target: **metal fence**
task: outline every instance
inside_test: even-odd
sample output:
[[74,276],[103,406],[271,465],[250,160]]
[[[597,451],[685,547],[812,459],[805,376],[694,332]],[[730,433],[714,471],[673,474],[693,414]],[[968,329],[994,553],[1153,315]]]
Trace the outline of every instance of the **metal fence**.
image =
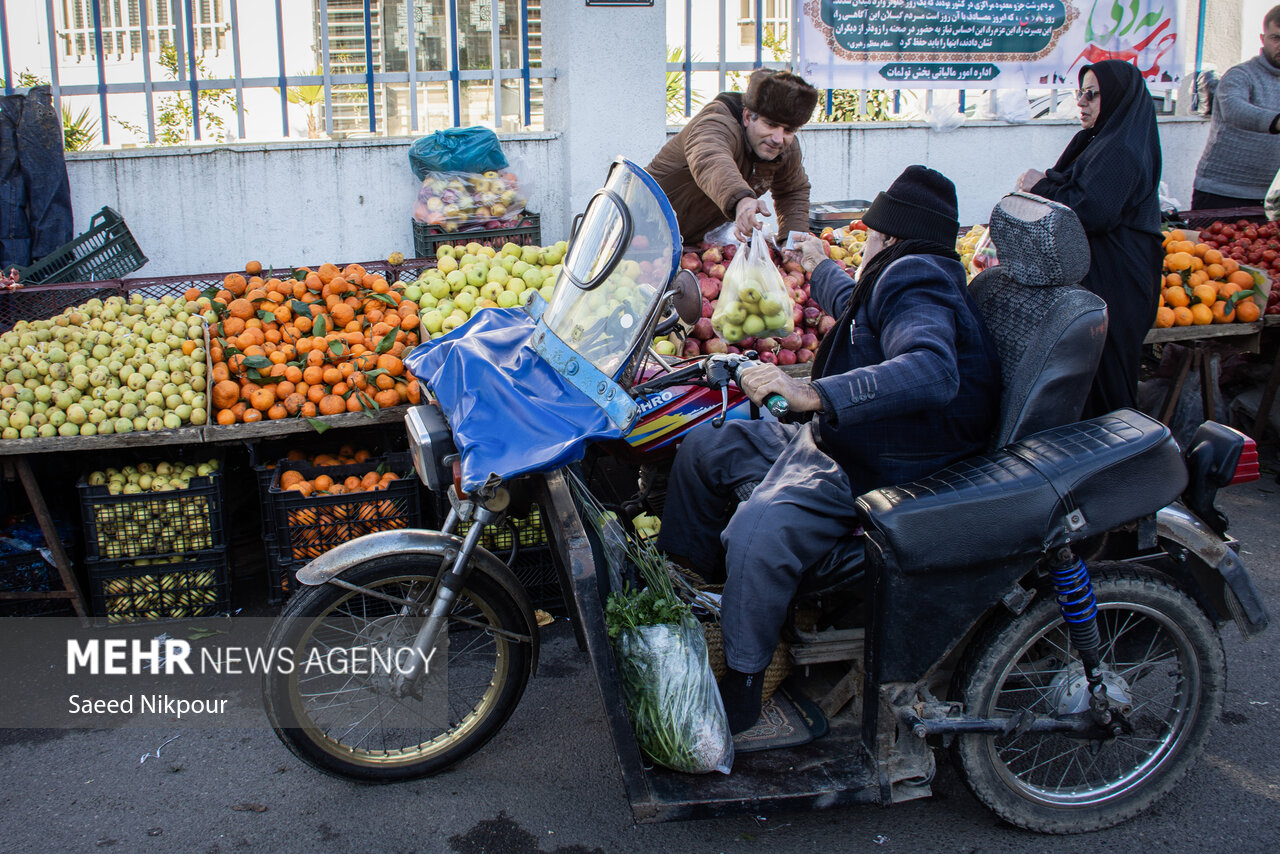
[[[541,122],[542,79],[551,76],[541,68],[541,0],[267,0],[44,0],[44,21],[26,21],[40,0],[0,0],[0,55],[6,95],[44,80],[40,73],[24,72],[15,80],[15,49],[29,48],[23,40],[47,41],[48,79],[56,103],[83,95],[95,98],[101,144],[112,144],[112,101],[141,95],[145,103],[145,137],[149,144],[157,143],[157,122],[174,121],[165,109],[181,112],[194,142],[209,134],[208,101],[213,92],[234,100],[235,125],[240,139],[246,136],[245,93],[274,90],[278,93],[281,137],[290,137],[290,102],[302,91],[311,91],[310,110],[323,104],[324,133],[389,135],[393,107],[399,131],[417,133],[428,125],[420,114],[423,99],[447,98],[448,110],[440,121],[457,127],[465,123],[462,108],[470,93],[491,87],[493,125],[504,130],[504,123],[537,129]],[[253,67],[259,71],[275,53],[272,74],[245,75],[245,38],[253,37],[261,48],[262,34],[272,26],[275,37],[270,51],[255,48]],[[81,77],[90,61],[97,66],[93,82],[70,82],[66,76]],[[317,69],[311,74],[289,73],[287,63]],[[312,39],[308,49],[297,49],[299,30]],[[171,79],[156,79],[159,67],[167,68]],[[205,70],[206,59],[219,67],[217,74]],[[286,57],[287,41],[296,48]],[[13,44],[15,25],[22,30]]]

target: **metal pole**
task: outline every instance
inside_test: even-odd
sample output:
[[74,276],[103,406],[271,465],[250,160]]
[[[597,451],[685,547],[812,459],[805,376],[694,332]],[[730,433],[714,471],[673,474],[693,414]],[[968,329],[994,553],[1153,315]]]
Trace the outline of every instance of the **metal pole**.
[[760,68],[762,64],[763,34],[763,0],[755,0],[755,57],[754,68]]
[[501,130],[501,71],[500,48],[499,13],[500,0],[490,0],[490,10],[492,77],[494,109],[494,124],[495,130]]
[[448,0],[449,22],[449,41],[451,61],[450,66],[450,82],[452,98],[453,118],[453,127],[461,127],[460,87],[459,80],[459,61],[458,30],[459,26],[456,0]]
[[333,113],[332,104],[330,54],[328,18],[328,0],[321,0],[320,12],[321,16],[321,31],[322,67],[326,121],[326,133],[330,138],[333,134]]
[[155,116],[153,90],[150,63],[150,47],[149,43],[150,33],[148,3],[144,1],[139,4],[140,22],[142,31],[143,83],[147,116],[148,143],[154,145],[156,141],[155,130]]
[[1204,19],[1206,12],[1207,0],[1200,0],[1198,8],[1197,25],[1196,50],[1195,55],[1195,71],[1198,75],[1202,70],[1202,66],[1204,42]]
[[102,37],[100,0],[93,0],[92,7],[94,23],[96,60],[98,79],[98,91],[100,102],[100,107],[103,141],[104,145],[109,144],[109,118],[107,106],[107,95],[105,79],[104,50]]
[[196,141],[201,141],[198,96],[198,85],[196,59],[196,46],[194,30],[194,18],[191,0],[185,0],[184,4],[186,17],[187,47],[187,58],[189,73],[189,88],[191,99],[193,136]]
[[688,118],[691,114],[691,74],[692,26],[691,22],[692,14],[692,0],[686,0],[685,17],[685,46],[684,50],[685,100],[684,115]]
[[0,0],[0,54],[3,58],[4,87],[6,96],[13,94],[11,62],[7,26],[7,12],[4,0]]
[[528,0],[520,0],[522,69],[524,104],[524,124],[526,128],[531,125],[531,64],[529,53]]
[[278,68],[279,73],[278,80],[278,86],[281,102],[282,128],[282,137],[287,140],[289,136],[288,113],[287,77],[285,62],[285,50],[283,33],[282,0],[275,0],[275,5],[277,36]]
[[[245,136],[245,127],[243,103],[243,86],[240,47],[239,43],[238,0],[230,0],[230,7],[232,36],[233,64],[235,80],[237,122],[239,138],[243,140]],[[140,6],[145,4],[145,0],[141,1]]]
[[727,0],[719,0],[718,56],[719,65],[718,74],[718,87],[717,92],[724,92],[727,88],[726,49],[726,27],[727,21],[726,4]]
[[61,115],[60,88],[57,49],[56,45],[57,39],[54,20],[53,0],[46,0],[48,42],[49,46],[51,77],[51,92],[56,111]]
[[363,10],[364,16],[365,50],[366,78],[367,99],[369,114],[369,130],[371,134],[376,134],[376,109],[372,67],[373,63],[371,9],[370,0],[364,0]]
[[407,49],[407,68],[409,79],[409,93],[411,125],[411,131],[418,132],[417,88],[416,23],[416,10],[413,0],[407,0],[406,5],[407,31],[408,42]]

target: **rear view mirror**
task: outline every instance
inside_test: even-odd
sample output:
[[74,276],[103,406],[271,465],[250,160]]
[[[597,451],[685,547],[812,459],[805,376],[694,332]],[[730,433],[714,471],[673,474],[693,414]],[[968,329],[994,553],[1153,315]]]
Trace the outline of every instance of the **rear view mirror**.
[[673,304],[677,314],[683,322],[689,325],[694,325],[701,316],[702,308],[702,296],[696,277],[691,271],[681,269],[672,281],[671,288],[673,295]]

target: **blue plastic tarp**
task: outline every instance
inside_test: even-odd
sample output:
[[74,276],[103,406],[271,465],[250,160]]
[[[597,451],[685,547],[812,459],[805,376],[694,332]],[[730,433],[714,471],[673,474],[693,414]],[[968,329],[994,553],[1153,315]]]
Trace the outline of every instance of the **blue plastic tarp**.
[[462,488],[470,493],[494,475],[504,479],[531,472],[551,471],[582,458],[587,442],[622,437],[622,432],[611,424],[604,411],[539,356],[530,342],[536,324],[522,308],[481,310],[463,326],[414,348],[406,358],[407,370],[434,393],[452,429],[454,441],[461,455]]

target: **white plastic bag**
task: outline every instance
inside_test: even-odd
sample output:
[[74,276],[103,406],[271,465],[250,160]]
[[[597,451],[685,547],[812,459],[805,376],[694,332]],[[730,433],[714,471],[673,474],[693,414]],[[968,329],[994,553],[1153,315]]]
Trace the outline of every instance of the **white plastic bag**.
[[781,275],[772,259],[767,239],[762,230],[756,229],[748,247],[736,253],[724,275],[720,294],[711,318],[712,327],[727,343],[732,344],[747,337],[785,337],[794,331],[794,303]]
[[1269,221],[1275,221],[1280,220],[1280,171],[1274,178],[1266,194],[1264,201],[1264,210]]
[[621,629],[614,641],[620,679],[638,744],[647,755],[665,767],[686,773],[731,772],[734,755],[733,744],[722,702],[708,658],[703,629],[696,619],[686,615],[679,625],[660,624]]
[[505,228],[518,224],[526,206],[526,196],[515,173],[494,171],[483,173],[454,173],[428,172],[418,190],[413,210],[413,218],[417,222],[441,228],[446,231],[472,230],[478,228]]

